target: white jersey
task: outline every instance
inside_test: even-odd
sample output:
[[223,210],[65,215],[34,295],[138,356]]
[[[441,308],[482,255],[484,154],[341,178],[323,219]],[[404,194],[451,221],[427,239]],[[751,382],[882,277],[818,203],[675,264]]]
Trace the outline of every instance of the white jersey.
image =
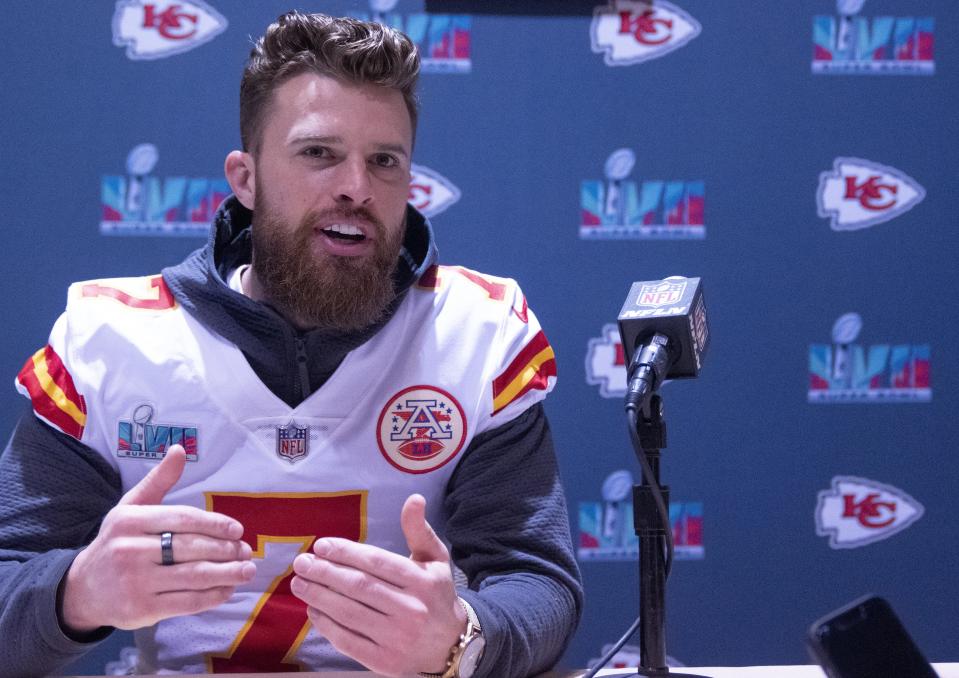
[[54,326],[48,345],[28,360],[16,383],[41,419],[96,450],[120,474],[124,492],[140,481],[174,443],[183,444],[189,454],[185,472],[163,503],[191,505],[233,516],[243,524],[259,568],[254,580],[240,587],[226,604],[205,613],[166,620],[136,633],[142,672],[277,671],[289,664],[311,669],[351,665],[309,626],[304,604],[289,593],[293,558],[322,536],[341,536],[409,555],[398,521],[402,504],[414,491],[427,497],[427,518],[440,534],[444,533],[443,499],[447,482],[474,436],[507,422],[543,398],[555,383],[555,362],[551,348],[516,283],[455,267],[434,267],[410,290],[390,321],[371,339],[348,354],[326,384],[293,409],[266,388],[236,346],[208,330],[177,303],[160,276],[77,283],[70,287],[67,309]]

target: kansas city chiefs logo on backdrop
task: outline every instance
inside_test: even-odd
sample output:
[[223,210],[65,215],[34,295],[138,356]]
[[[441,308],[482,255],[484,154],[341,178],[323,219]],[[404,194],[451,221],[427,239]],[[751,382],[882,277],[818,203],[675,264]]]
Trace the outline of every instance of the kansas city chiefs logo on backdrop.
[[228,22],[221,14],[201,0],[118,0],[112,22],[113,41],[116,46],[127,46],[127,58],[138,60],[148,60],[162,58],[188,51],[213,39],[227,28]]
[[605,63],[611,66],[635,64],[663,56],[685,45],[701,32],[701,25],[687,12],[665,0],[615,0],[609,4],[595,7],[591,28],[592,51],[604,54]]
[[585,365],[586,369],[586,380],[588,384],[600,386],[600,395],[605,398],[613,398],[622,397],[626,392],[626,378],[627,374],[623,347],[617,324],[606,324],[603,328],[601,337],[589,339]]
[[839,231],[862,229],[890,220],[906,212],[923,200],[926,191],[918,182],[897,169],[870,161],[851,157],[837,157],[834,162],[833,170],[821,173],[817,195],[818,216],[831,219],[831,229]]
[[894,487],[863,478],[848,476],[833,477],[831,489],[819,492],[816,513],[816,531],[818,535],[829,537],[829,546],[834,549],[856,548],[885,539],[907,528],[923,515],[924,509],[920,503],[904,492]]
[[433,217],[444,211],[460,199],[461,195],[460,190],[445,177],[427,167],[411,164],[411,174],[410,191],[408,202],[412,205],[426,217]]

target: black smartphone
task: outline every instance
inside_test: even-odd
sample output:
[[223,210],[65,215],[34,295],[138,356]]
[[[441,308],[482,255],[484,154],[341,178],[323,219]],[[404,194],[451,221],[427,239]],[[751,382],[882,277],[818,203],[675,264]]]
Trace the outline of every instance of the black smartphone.
[[870,595],[853,601],[814,623],[809,630],[807,643],[814,658],[823,668],[829,678],[939,678],[913,641],[887,601],[882,598]]

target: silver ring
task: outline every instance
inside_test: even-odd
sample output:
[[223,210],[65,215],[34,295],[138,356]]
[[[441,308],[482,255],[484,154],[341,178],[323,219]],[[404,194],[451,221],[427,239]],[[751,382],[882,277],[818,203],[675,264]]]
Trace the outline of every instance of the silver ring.
[[170,566],[175,563],[173,553],[173,545],[172,541],[173,537],[173,532],[162,532],[160,536],[161,558],[161,562],[163,566]]

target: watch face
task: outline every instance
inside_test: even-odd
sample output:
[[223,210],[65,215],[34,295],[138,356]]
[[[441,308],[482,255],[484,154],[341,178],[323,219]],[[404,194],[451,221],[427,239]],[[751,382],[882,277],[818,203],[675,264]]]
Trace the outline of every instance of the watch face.
[[481,636],[476,636],[469,641],[463,650],[460,660],[457,672],[457,678],[471,678],[473,675],[485,649],[485,639]]

